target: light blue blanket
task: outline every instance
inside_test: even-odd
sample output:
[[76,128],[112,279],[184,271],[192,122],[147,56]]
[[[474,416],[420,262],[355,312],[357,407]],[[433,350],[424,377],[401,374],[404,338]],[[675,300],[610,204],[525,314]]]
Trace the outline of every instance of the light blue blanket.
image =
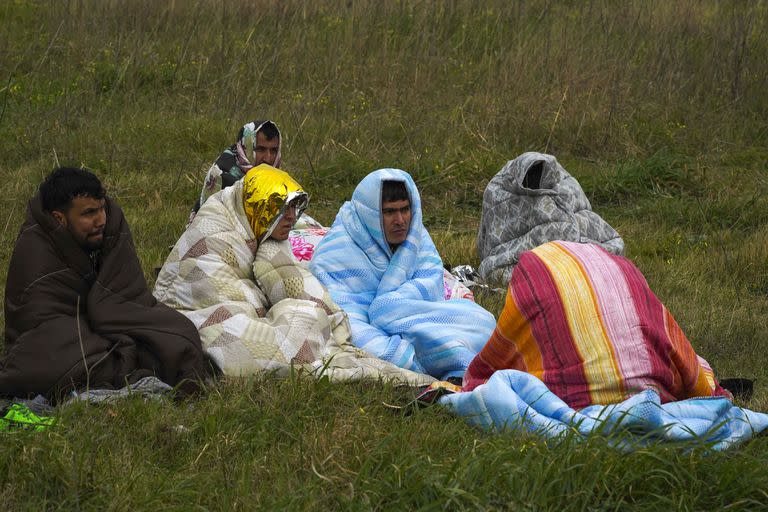
[[[474,302],[464,299],[444,300],[442,261],[423,223],[420,196],[410,175],[402,170],[382,169],[369,174],[356,188],[351,199],[343,204],[330,230],[317,247],[310,263],[310,269],[329,290],[334,301],[348,313],[351,325],[353,344],[401,367],[429,374],[438,378],[461,377],[472,359],[483,346],[495,328],[494,316]],[[412,218],[406,240],[393,253],[382,230],[381,199],[382,182],[388,180],[403,182],[410,196]]]
[[577,412],[555,395],[538,379],[532,375],[515,370],[501,370],[495,372],[487,382],[470,392],[456,393],[442,397],[439,402],[467,420],[471,424],[493,431],[515,430],[535,432],[552,439],[572,432],[582,436],[593,434],[610,435],[620,448],[629,449],[660,441],[700,443],[715,450],[722,450],[751,438],[768,428],[768,415],[737,407],[726,398],[700,398],[662,404],[657,393],[651,390],[643,391],[618,404],[589,406]]

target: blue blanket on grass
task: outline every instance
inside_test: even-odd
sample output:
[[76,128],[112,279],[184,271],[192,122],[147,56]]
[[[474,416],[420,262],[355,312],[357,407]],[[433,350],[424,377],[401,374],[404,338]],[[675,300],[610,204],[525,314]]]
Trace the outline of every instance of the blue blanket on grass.
[[698,398],[661,404],[658,394],[651,390],[645,390],[618,404],[589,406],[578,411],[571,408],[553,393],[538,379],[532,375],[515,370],[499,370],[484,384],[469,392],[456,393],[442,397],[439,402],[472,424],[491,431],[530,431],[551,439],[572,433],[584,436],[591,434],[614,436],[618,447],[628,450],[656,442],[686,442],[703,445],[715,450],[723,450],[751,438],[768,428],[768,414],[755,412],[735,406],[727,398]]
[[[346,311],[350,320],[353,343],[364,350],[404,368],[429,374],[440,379],[462,376],[470,362],[488,340],[495,327],[493,315],[472,301],[465,299],[444,300],[442,261],[422,221],[420,196],[410,175],[398,169],[381,169],[370,174],[356,187],[351,200],[343,204],[330,230],[317,247],[310,263],[310,269],[328,289],[334,301]],[[411,218],[407,239],[393,252],[387,242],[382,226],[382,185],[384,181],[404,182],[410,198]]]

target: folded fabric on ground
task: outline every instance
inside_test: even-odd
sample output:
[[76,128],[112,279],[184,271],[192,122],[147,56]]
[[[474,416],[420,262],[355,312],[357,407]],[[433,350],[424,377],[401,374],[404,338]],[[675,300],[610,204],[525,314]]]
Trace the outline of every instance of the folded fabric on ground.
[[442,396],[438,403],[447,407],[473,425],[496,432],[507,431],[533,432],[548,438],[556,438],[575,433],[582,436],[594,434],[612,436],[619,448],[630,449],[658,442],[686,442],[703,445],[716,450],[722,450],[751,438],[768,429],[768,415],[734,406],[727,398],[697,398],[662,404],[658,394],[652,390],[645,390],[620,403],[609,405],[592,405],[577,412],[548,389],[546,385],[534,376],[517,370],[499,370],[487,382],[471,391]]
[[[442,262],[431,238],[423,224],[420,197],[412,178],[405,171],[394,169],[381,169],[370,174],[356,187],[351,200],[343,204],[330,230],[318,246],[309,268],[329,290],[333,298],[349,315],[354,345],[401,367],[429,374],[444,380],[453,377],[461,377],[470,361],[488,339],[495,324],[494,316],[475,303],[465,299],[445,300]],[[383,182],[390,180],[404,183],[410,198],[411,221],[406,240],[393,253],[382,230],[381,198]]]
[[508,162],[488,183],[483,196],[483,204],[477,243],[481,263],[478,269],[480,276],[487,280],[498,280],[506,283],[521,254],[549,241],[562,240],[586,243],[596,243],[614,254],[623,254],[624,244],[618,233],[604,220],[591,210],[590,203],[578,182],[559,164],[554,156],[535,152],[527,152]]
[[589,405],[618,403],[646,389],[655,389],[663,403],[703,396],[731,396],[717,382],[708,363],[697,354],[671,314],[653,293],[638,268],[624,257],[612,255],[597,245],[558,241],[545,244],[523,254],[510,279],[505,305],[493,335],[470,365],[464,377],[464,390],[471,390],[500,369],[514,369],[524,371],[541,379],[549,389],[571,407],[578,409]]
[[335,381],[371,377],[418,385],[431,382],[432,378],[399,368],[357,349],[350,343],[349,325],[345,314],[331,299],[327,291],[308,270],[297,264],[288,241],[277,242],[271,238],[259,245],[243,208],[243,180],[209,197],[176,245],[160,271],[154,292],[157,299],[178,310],[192,321],[198,329],[205,349],[225,375],[242,376],[271,371],[284,376],[293,370],[325,375]]
[[[60,401],[57,407],[61,408],[79,402],[86,402],[92,404],[112,403],[130,397],[158,400],[172,395],[173,388],[156,377],[148,376],[140,379],[119,389],[87,389],[81,392],[73,391]],[[0,420],[0,431],[16,428],[30,428],[36,430],[43,430],[48,427],[55,425],[57,421],[55,408],[43,395],[38,395],[33,399],[29,400],[25,399],[0,400],[0,414],[4,414]]]
[[55,408],[51,402],[42,395],[36,395],[34,398],[30,399],[16,397],[7,399],[3,398],[0,398],[0,411],[7,410],[12,404],[18,404],[27,408],[38,416],[47,416],[53,414],[55,410]]
[[147,399],[159,399],[163,397],[168,396],[172,393],[173,388],[159,379],[153,376],[149,376],[141,379],[134,383],[119,389],[90,389],[79,392],[72,392],[63,404],[66,405],[78,402],[86,402],[94,404],[103,403],[110,403],[124,398],[133,397],[141,397]]

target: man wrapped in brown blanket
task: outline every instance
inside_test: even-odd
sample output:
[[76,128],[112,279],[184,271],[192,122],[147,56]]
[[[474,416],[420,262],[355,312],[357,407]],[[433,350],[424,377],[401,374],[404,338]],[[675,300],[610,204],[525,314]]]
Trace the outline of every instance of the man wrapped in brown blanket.
[[148,290],[127,223],[120,207],[106,195],[98,178],[87,170],[72,168],[58,168],[41,184],[39,193],[29,201],[26,218],[16,242],[9,269],[5,297],[5,352],[0,363],[0,395],[22,397],[41,394],[54,401],[72,390],[122,387],[150,374],[184,391],[193,391],[207,369],[197,329],[185,316],[156,301]]

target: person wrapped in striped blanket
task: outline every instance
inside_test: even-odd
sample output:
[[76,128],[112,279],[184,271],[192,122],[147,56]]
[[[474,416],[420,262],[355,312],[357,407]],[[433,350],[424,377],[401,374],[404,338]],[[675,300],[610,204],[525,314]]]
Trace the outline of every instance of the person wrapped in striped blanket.
[[328,289],[334,301],[346,311],[350,320],[353,344],[400,367],[427,374],[442,380],[462,377],[469,363],[489,338],[495,326],[494,316],[474,302],[466,299],[445,300],[443,264],[434,244],[422,221],[421,200],[414,181],[407,172],[396,169],[381,169],[371,173],[358,184],[350,200],[343,204],[330,230],[316,248],[309,268]]
[[600,404],[618,403],[644,390],[651,389],[657,392],[664,403],[695,397],[722,396],[731,397],[730,393],[719,385],[709,364],[698,355],[671,314],[651,290],[639,269],[626,258],[611,254],[596,244],[554,241],[523,253],[511,276],[504,307],[492,336],[470,365],[465,375],[463,391],[470,391],[487,381],[497,369],[514,369],[529,373],[541,380],[556,395],[574,409]]

